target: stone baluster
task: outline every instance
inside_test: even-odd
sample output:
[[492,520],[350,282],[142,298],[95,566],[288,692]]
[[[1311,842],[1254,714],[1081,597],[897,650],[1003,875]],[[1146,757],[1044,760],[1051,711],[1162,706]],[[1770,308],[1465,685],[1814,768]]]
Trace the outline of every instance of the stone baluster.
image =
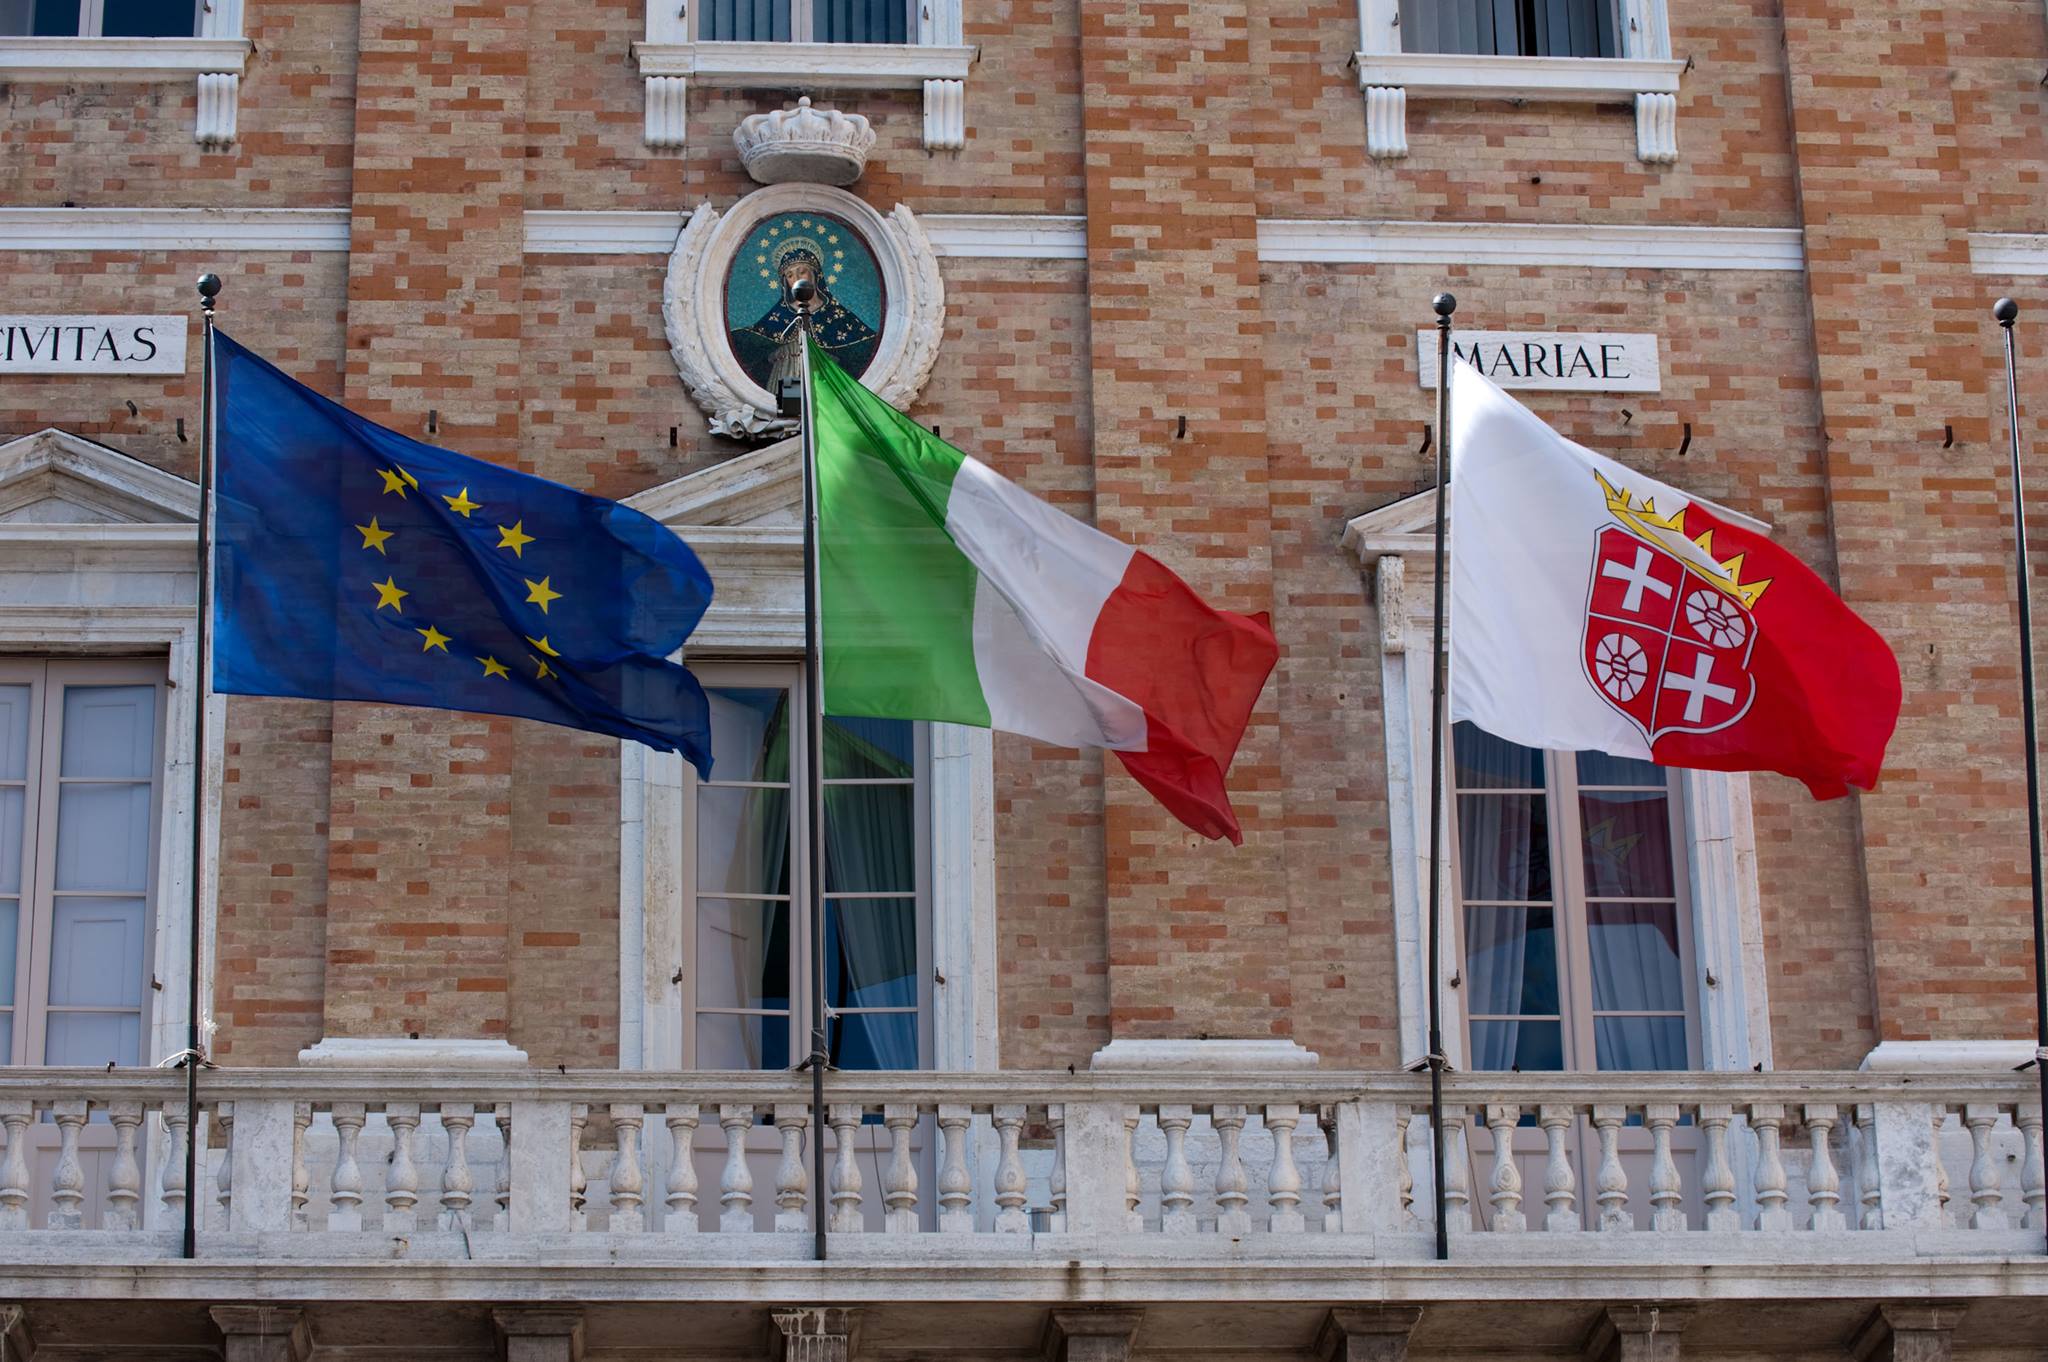
[[418,1103],[386,1103],[384,1113],[392,1135],[393,1147],[386,1178],[384,1228],[387,1233],[407,1234],[416,1231],[418,1174],[415,1162],[414,1141],[421,1117]]
[[501,1138],[501,1154],[495,1186],[494,1197],[496,1208],[493,1223],[493,1229],[504,1234],[511,1231],[512,1141],[512,1107],[508,1104],[498,1104],[493,1117]]
[[114,1102],[108,1107],[108,1118],[116,1132],[116,1144],[101,1221],[102,1230],[133,1231],[141,1227],[140,1207],[142,1183],[142,1171],[137,1155],[137,1134],[143,1119],[143,1105],[139,1102]]
[[1682,1189],[1680,1177],[1671,1149],[1672,1131],[1678,1119],[1679,1111],[1677,1104],[1649,1104],[1645,1109],[1645,1122],[1652,1134],[1653,1148],[1650,1175],[1650,1199],[1652,1206],[1652,1229],[1656,1232],[1681,1232],[1687,1229],[1687,1217],[1682,1207]]
[[1324,1209],[1322,1223],[1323,1233],[1342,1233],[1341,1205],[1342,1199],[1341,1166],[1338,1153],[1338,1126],[1334,1111],[1326,1107],[1319,1123],[1325,1138],[1325,1162],[1321,1188]]
[[306,1137],[312,1121],[312,1104],[308,1102],[295,1102],[293,1108],[293,1123],[291,1146],[290,1224],[292,1229],[302,1231],[308,1229],[307,1210],[310,1193],[310,1175],[306,1161]]
[[773,1118],[781,1149],[776,1175],[776,1212],[774,1222],[775,1231],[783,1233],[801,1233],[810,1231],[808,1211],[809,1180],[805,1162],[806,1138],[808,1131],[808,1109],[801,1105],[779,1104],[774,1107]]
[[474,1179],[468,1160],[467,1137],[475,1122],[475,1104],[441,1103],[440,1120],[447,1138],[448,1151],[443,1170],[440,1213],[437,1220],[438,1228],[448,1231],[469,1231],[473,1226],[472,1208]]
[[[189,1126],[182,1097],[165,1103],[161,1114],[167,1134],[161,1181],[162,1185],[161,1200],[166,1224],[182,1225],[187,1192],[185,1143],[189,1135]],[[0,1188],[0,1205],[5,1203],[5,1191]],[[0,1226],[4,1226],[4,1210],[0,1210]],[[0,1178],[4,1178],[4,1170],[0,1170]]]
[[972,1108],[963,1104],[940,1104],[936,1117],[943,1144],[942,1164],[937,1185],[940,1205],[939,1228],[942,1233],[974,1233],[975,1226],[972,1204],[972,1181],[966,1160],[972,1121]]
[[1939,1223],[1942,1228],[1954,1228],[1956,1223],[1951,1206],[1951,1183],[1943,1150],[1943,1132],[1950,1111],[1945,1104],[1935,1103],[1932,1112],[1932,1155],[1935,1163],[1937,1196],[1939,1207]]
[[229,1228],[232,1205],[233,1159],[232,1131],[234,1122],[234,1111],[232,1102],[224,1102],[217,1105],[214,1113],[215,1123],[219,1126],[222,1142],[222,1155],[216,1179],[216,1199],[221,1213],[221,1229]]
[[1574,1107],[1558,1104],[1543,1104],[1538,1109],[1538,1123],[1545,1133],[1546,1149],[1544,1196],[1546,1205],[1545,1230],[1551,1233],[1577,1232],[1580,1228],[1580,1220],[1576,1205],[1576,1178],[1566,1144],[1566,1133],[1575,1121]]
[[0,1125],[4,1125],[6,1143],[4,1161],[0,1161],[0,1230],[29,1230],[30,1173],[27,1158],[27,1130],[33,1117],[33,1102],[29,1100],[0,1100]]
[[1299,1104],[1272,1104],[1264,1108],[1264,1120],[1274,1139],[1274,1157],[1269,1173],[1268,1197],[1269,1205],[1268,1230],[1274,1233],[1305,1233],[1306,1219],[1300,1208],[1303,1181],[1297,1164],[1293,1143],[1301,1116]]
[[569,1187],[571,1211],[570,1226],[572,1231],[581,1232],[587,1228],[587,1176],[583,1163],[581,1144],[588,1123],[589,1109],[587,1104],[578,1103],[571,1106],[569,1156],[570,1168]]
[[1598,1134],[1600,1151],[1595,1183],[1595,1199],[1599,1208],[1598,1225],[1601,1232],[1626,1232],[1634,1229],[1634,1218],[1628,1206],[1628,1182],[1619,1154],[1619,1134],[1627,1120],[1627,1108],[1622,1105],[1595,1105],[1592,1120]]
[[1488,1198],[1493,1208],[1491,1229],[1497,1233],[1523,1233],[1528,1223],[1523,1209],[1523,1182],[1514,1154],[1513,1139],[1522,1114],[1519,1105],[1489,1104],[1485,1108],[1485,1122],[1492,1135],[1493,1150]]
[[1165,1234],[1193,1234],[1199,1229],[1192,1209],[1193,1175],[1186,1154],[1186,1136],[1193,1119],[1193,1106],[1182,1104],[1161,1104],[1157,1111],[1158,1123],[1165,1137],[1167,1150],[1161,1177],[1161,1229]]
[[1963,1120],[1971,1136],[1973,1156],[1970,1168],[1970,1198],[1974,1208],[1969,1225],[1975,1229],[2007,1229],[2009,1221],[2003,1207],[2002,1167],[1993,1147],[1993,1129],[2001,1116],[1998,1104],[1968,1103],[1964,1109]]
[[1220,1154],[1215,1177],[1214,1195],[1217,1209],[1217,1232],[1229,1236],[1247,1236],[1251,1231],[1251,1219],[1246,1207],[1248,1200],[1248,1182],[1240,1146],[1242,1133],[1247,1117],[1247,1108],[1241,1105],[1217,1104],[1211,1110],[1211,1122],[1219,1140]]
[[65,1099],[51,1103],[52,1116],[59,1128],[59,1151],[52,1177],[51,1196],[52,1207],[46,1221],[50,1230],[75,1230],[83,1227],[84,1174],[78,1153],[78,1138],[88,1117],[89,1103],[83,1099]]
[[609,1108],[614,1130],[614,1152],[607,1177],[611,1208],[606,1227],[613,1233],[641,1233],[646,1229],[645,1180],[640,1144],[645,1115],[644,1105],[635,1103],[612,1103]]
[[337,1136],[337,1159],[332,1178],[331,1205],[327,1221],[327,1229],[339,1232],[359,1232],[363,1226],[361,1209],[363,1181],[359,1158],[359,1139],[367,1120],[366,1104],[336,1102],[329,1108]]
[[1875,1126],[1875,1107],[1871,1104],[1861,1104],[1854,1109],[1853,1120],[1857,1132],[1858,1162],[1857,1178],[1861,1210],[1859,1221],[1860,1228],[1867,1231],[1881,1229],[1883,1225],[1880,1167],[1877,1156]]
[[1144,1228],[1143,1216],[1139,1208],[1142,1197],[1141,1182],[1134,1151],[1135,1135],[1143,1116],[1138,1108],[1131,1107],[1126,1109],[1123,1122],[1124,1132],[1122,1151],[1125,1173],[1125,1230],[1132,1233],[1142,1232]]
[[1733,1107],[1729,1104],[1702,1104],[1697,1110],[1698,1119],[1706,1137],[1701,1172],[1702,1198],[1705,1208],[1705,1228],[1710,1231],[1740,1231],[1741,1215],[1735,1207],[1735,1178],[1728,1154],[1728,1128],[1733,1118]]
[[1051,1233],[1064,1233],[1067,1226],[1067,1187],[1065,1109],[1064,1104],[1050,1104],[1048,1108],[1048,1122],[1052,1129],[1054,1141],[1054,1160],[1048,1183],[1050,1206],[1048,1229]]
[[1414,1113],[1403,1106],[1397,1111],[1395,1140],[1398,1162],[1398,1191],[1401,1225],[1405,1227],[1417,1223],[1414,1207],[1415,1196],[1413,1168],[1410,1157],[1410,1136]]
[[1029,1232],[1029,1222],[1025,1210],[1027,1179],[1022,1165],[1019,1142],[1026,1112],[1024,1105],[1005,1105],[993,1107],[993,1120],[1002,1142],[995,1182],[995,1199],[999,1209],[994,1221],[997,1233],[1023,1234]]
[[2044,1168],[2044,1130],[2043,1107],[2038,1103],[2020,1104],[2015,1114],[2015,1122],[2022,1134],[2023,1148],[2020,1177],[2021,1195],[2025,1207],[2023,1227],[2032,1230],[2048,1229],[2048,1168]]
[[1756,1228],[1759,1232],[1776,1233],[1789,1232],[1792,1228],[1787,1189],[1788,1181],[1782,1154],[1782,1128],[1785,1112],[1781,1103],[1753,1103],[1749,1109],[1749,1122],[1757,1140],[1758,1150],[1754,1184],[1758,1210]]
[[861,1233],[865,1228],[862,1210],[863,1179],[857,1156],[857,1133],[861,1130],[864,1111],[859,1104],[833,1104],[828,1107],[828,1121],[834,1132],[835,1154],[829,1196],[832,1207],[829,1229],[836,1233]]
[[665,1109],[664,1120],[670,1135],[670,1151],[665,1187],[666,1212],[662,1226],[668,1234],[693,1234],[699,1231],[699,1219],[696,1207],[699,1191],[699,1180],[694,1163],[694,1138],[702,1117],[697,1103],[670,1102]]
[[1443,1108],[1445,1147],[1445,1176],[1444,1183],[1445,1223],[1449,1233],[1467,1232],[1472,1229],[1470,1180],[1466,1136],[1468,1113],[1462,1105],[1447,1105]]
[[1804,1112],[1812,1153],[1808,1176],[1810,1216],[1808,1228],[1815,1231],[1846,1230],[1846,1219],[1839,1207],[1840,1178],[1834,1163],[1830,1146],[1830,1135],[1839,1118],[1838,1107],[1832,1104],[1807,1104]]
[[755,1229],[752,1205],[753,1179],[746,1162],[745,1139],[754,1122],[755,1114],[752,1104],[720,1104],[719,1121],[726,1138],[726,1157],[720,1178],[721,1199],[720,1233],[751,1233]]
[[917,1208],[918,1180],[911,1148],[911,1135],[920,1115],[916,1104],[886,1104],[884,1108],[884,1124],[891,1137],[891,1157],[884,1186],[885,1232],[893,1234],[913,1234],[920,1229]]

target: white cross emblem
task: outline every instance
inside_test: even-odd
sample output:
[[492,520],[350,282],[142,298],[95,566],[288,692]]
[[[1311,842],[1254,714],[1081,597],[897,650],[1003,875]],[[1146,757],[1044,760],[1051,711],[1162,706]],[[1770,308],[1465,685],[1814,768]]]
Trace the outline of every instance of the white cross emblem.
[[1722,703],[1733,703],[1737,694],[1735,688],[1712,683],[1715,660],[1714,654],[1703,652],[1697,655],[1694,672],[1689,676],[1670,669],[1665,672],[1664,684],[1673,689],[1688,692],[1684,719],[1687,724],[1695,724],[1701,721],[1705,702],[1709,698]]
[[1638,613],[1641,607],[1643,592],[1647,589],[1666,599],[1672,598],[1673,590],[1670,585],[1657,579],[1649,570],[1653,555],[1647,547],[1637,546],[1635,564],[1631,569],[1611,560],[1602,563],[1601,576],[1626,581],[1627,587],[1622,609],[1629,613]]

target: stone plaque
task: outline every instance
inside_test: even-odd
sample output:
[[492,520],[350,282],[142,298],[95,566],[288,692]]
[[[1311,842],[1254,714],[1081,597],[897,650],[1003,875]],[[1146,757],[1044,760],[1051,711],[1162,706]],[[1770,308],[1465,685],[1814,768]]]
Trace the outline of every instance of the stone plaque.
[[[1656,392],[1662,386],[1657,335],[1646,333],[1452,332],[1453,351],[1504,389],[1616,392]],[[1417,331],[1419,382],[1432,389],[1437,383],[1438,333],[1432,328]]]
[[0,315],[0,374],[113,374],[172,375],[185,373],[188,318],[181,316],[36,315]]

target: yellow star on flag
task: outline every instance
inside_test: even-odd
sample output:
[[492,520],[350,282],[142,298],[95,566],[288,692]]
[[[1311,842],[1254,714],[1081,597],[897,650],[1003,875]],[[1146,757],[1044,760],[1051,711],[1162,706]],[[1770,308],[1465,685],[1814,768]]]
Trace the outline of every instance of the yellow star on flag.
[[386,469],[379,472],[384,481],[383,491],[387,494],[395,492],[404,500],[406,493],[406,488],[409,478],[400,470]]
[[422,651],[437,649],[446,652],[446,644],[450,640],[450,636],[442,634],[434,627],[430,625],[415,631],[422,634],[424,641]]
[[354,527],[363,535],[362,548],[366,550],[373,549],[382,555],[386,553],[384,546],[385,541],[392,537],[393,532],[382,530],[377,519],[374,515],[368,526],[358,525]]
[[525,545],[535,541],[535,537],[523,533],[523,520],[519,520],[511,527],[497,526],[501,537],[497,547],[511,549],[517,557],[523,558],[523,549]]
[[486,678],[494,676],[509,679],[509,672],[506,666],[490,655],[478,658]]
[[466,485],[453,497],[443,494],[442,498],[448,505],[451,510],[467,518],[473,510],[480,508],[481,504],[468,500]]
[[549,657],[558,657],[559,653],[550,644],[546,636],[536,639],[529,636],[526,640]]
[[535,659],[538,669],[536,679],[545,679],[557,675],[549,667],[544,659]]
[[562,593],[553,591],[550,586],[551,578],[546,576],[538,582],[528,579],[524,579],[529,592],[527,603],[538,604],[544,615],[548,613],[549,605],[553,600],[561,598]]
[[380,610],[388,606],[402,614],[402,599],[411,593],[397,587],[393,576],[388,576],[383,583],[373,583],[380,596],[375,608]]

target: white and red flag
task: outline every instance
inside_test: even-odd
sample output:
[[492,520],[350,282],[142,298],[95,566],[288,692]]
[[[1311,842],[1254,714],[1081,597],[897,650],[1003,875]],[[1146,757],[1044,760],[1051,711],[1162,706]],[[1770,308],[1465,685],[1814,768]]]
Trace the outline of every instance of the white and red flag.
[[1451,475],[1450,716],[1517,743],[1556,750],[1598,750],[1674,767],[1777,771],[1801,780],[1820,799],[1873,787],[1901,705],[1900,669],[1888,645],[1799,560],[1735,517],[1565,439],[1462,360],[1451,378]]

